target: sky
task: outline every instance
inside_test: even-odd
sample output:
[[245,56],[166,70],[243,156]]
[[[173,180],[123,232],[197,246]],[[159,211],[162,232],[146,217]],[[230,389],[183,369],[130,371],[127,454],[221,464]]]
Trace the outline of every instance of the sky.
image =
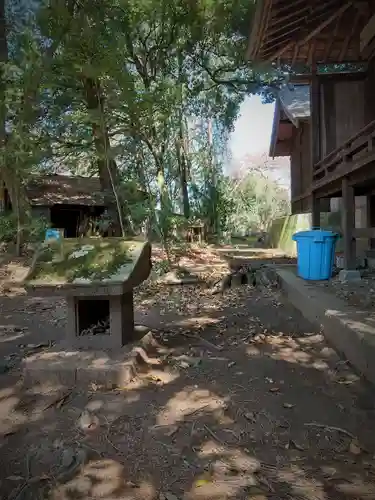
[[262,104],[260,96],[252,96],[246,98],[241,107],[240,114],[236,122],[234,131],[232,132],[230,140],[230,147],[233,160],[240,159],[247,155],[253,155],[265,153],[268,154],[271,134],[274,110],[274,103],[270,104]]
[[229,141],[229,146],[231,154],[230,164],[224,169],[228,174],[231,169],[231,165],[237,165],[248,156],[253,157],[252,161],[260,159],[263,164],[265,160],[270,167],[269,174],[276,181],[288,189],[290,188],[290,167],[289,158],[276,157],[275,160],[268,158],[274,113],[274,103],[270,104],[262,104],[261,96],[250,96],[245,99],[240,109],[240,113]]

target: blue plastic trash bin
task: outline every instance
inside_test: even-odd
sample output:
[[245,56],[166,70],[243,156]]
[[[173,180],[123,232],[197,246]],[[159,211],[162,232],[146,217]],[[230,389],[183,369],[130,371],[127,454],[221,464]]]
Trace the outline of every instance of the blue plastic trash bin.
[[327,280],[331,278],[333,269],[336,241],[339,235],[330,231],[318,230],[311,230],[309,231],[302,231],[294,234],[292,238],[297,244],[297,259],[298,275],[305,280]]

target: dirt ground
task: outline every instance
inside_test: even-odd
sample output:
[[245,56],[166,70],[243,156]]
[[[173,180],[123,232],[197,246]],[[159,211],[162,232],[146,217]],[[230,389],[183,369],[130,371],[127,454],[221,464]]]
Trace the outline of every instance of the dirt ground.
[[[375,499],[375,448],[373,392],[325,342],[321,334],[284,300],[277,288],[272,286],[240,287],[221,295],[214,295],[205,283],[188,286],[168,286],[153,282],[139,288],[136,298],[136,321],[149,325],[155,342],[150,363],[128,386],[104,393],[99,387],[52,387],[47,380],[43,386],[23,387],[18,365],[21,358],[41,346],[35,345],[62,336],[65,322],[64,301],[31,299],[23,296],[21,288],[6,288],[0,300],[0,354],[12,369],[0,376],[0,431],[2,435],[0,461],[0,498],[15,500],[44,499],[167,500],[282,499],[310,500]],[[200,278],[212,281],[227,268],[228,256],[213,250],[192,250],[180,261]],[[246,252],[242,259],[258,257],[258,263],[273,259],[272,255]]]
[[346,301],[349,305],[362,310],[369,311],[369,314],[373,314],[375,305],[375,270],[366,269],[361,271],[362,277],[361,281],[357,281],[342,283],[337,276],[328,282],[317,284],[317,286],[324,287],[329,292]]

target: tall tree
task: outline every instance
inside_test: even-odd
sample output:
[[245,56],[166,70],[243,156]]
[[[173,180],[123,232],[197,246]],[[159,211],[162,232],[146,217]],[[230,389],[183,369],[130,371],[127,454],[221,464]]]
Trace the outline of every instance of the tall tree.
[[[117,233],[131,232],[134,210],[131,206],[134,192],[124,187],[124,183],[138,184],[149,194],[145,210],[153,221],[164,221],[164,217],[156,217],[155,209],[166,210],[168,218],[174,210],[181,210],[187,220],[200,207],[214,230],[218,227],[219,191],[225,144],[244,96],[252,92],[268,93],[279,84],[280,76],[276,71],[256,71],[244,58],[248,23],[251,12],[247,0],[199,0],[195,2],[176,0],[44,0],[32,4],[29,15],[22,17],[24,24],[16,38],[19,50],[12,50],[10,57],[12,65],[18,69],[13,73],[10,87],[20,103],[7,119],[12,129],[17,131],[7,149],[13,155],[20,150],[16,142],[22,137],[23,160],[19,159],[26,178],[31,172],[63,170],[99,176]],[[209,141],[207,123],[212,123],[212,133]]]

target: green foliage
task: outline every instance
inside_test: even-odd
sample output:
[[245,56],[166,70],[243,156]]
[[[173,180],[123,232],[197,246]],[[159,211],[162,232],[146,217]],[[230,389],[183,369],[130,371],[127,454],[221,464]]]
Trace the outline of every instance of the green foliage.
[[[39,248],[37,260],[28,278],[28,282],[48,282],[71,283],[78,279],[93,281],[98,281],[109,279],[122,269],[124,278],[131,272],[133,264],[132,248],[136,243],[115,238],[108,238],[103,241],[99,239],[92,240],[72,239],[55,242]],[[120,281],[117,276],[115,281]]]
[[15,214],[2,213],[4,214],[0,214],[0,241],[7,243],[16,243],[18,230],[22,230],[25,243],[35,243],[42,242],[44,239],[46,230],[49,226],[47,221],[43,218],[32,218],[27,220],[24,226],[19,229],[17,217]]
[[222,184],[223,190],[222,199],[228,209],[224,212],[226,216],[225,230],[230,230],[232,234],[248,234],[254,231],[265,231],[270,223],[273,219],[289,214],[289,196],[286,190],[280,187],[277,183],[260,172],[249,171],[241,177],[236,179],[228,178]]
[[[193,214],[204,220],[212,232],[223,231],[230,227],[238,206],[229,195],[228,180],[223,178],[222,169],[226,159],[226,145],[244,97],[250,93],[261,93],[265,99],[271,98],[284,76],[272,68],[259,70],[245,60],[248,29],[254,5],[246,0],[198,0],[194,2],[183,0],[84,0],[77,2],[58,0],[31,2],[9,1],[7,11],[9,60],[4,63],[7,141],[5,157],[19,183],[26,182],[36,172],[67,172],[99,176],[109,200],[116,199],[116,209],[127,223],[125,228],[137,231],[145,222],[156,231],[165,245],[179,232],[175,213]],[[19,197],[20,187],[14,182],[13,196]],[[148,199],[136,197],[140,188]],[[245,208],[250,213],[250,200]]]
[[8,243],[14,242],[16,238],[17,228],[17,221],[14,215],[2,215],[0,218],[0,241]]

